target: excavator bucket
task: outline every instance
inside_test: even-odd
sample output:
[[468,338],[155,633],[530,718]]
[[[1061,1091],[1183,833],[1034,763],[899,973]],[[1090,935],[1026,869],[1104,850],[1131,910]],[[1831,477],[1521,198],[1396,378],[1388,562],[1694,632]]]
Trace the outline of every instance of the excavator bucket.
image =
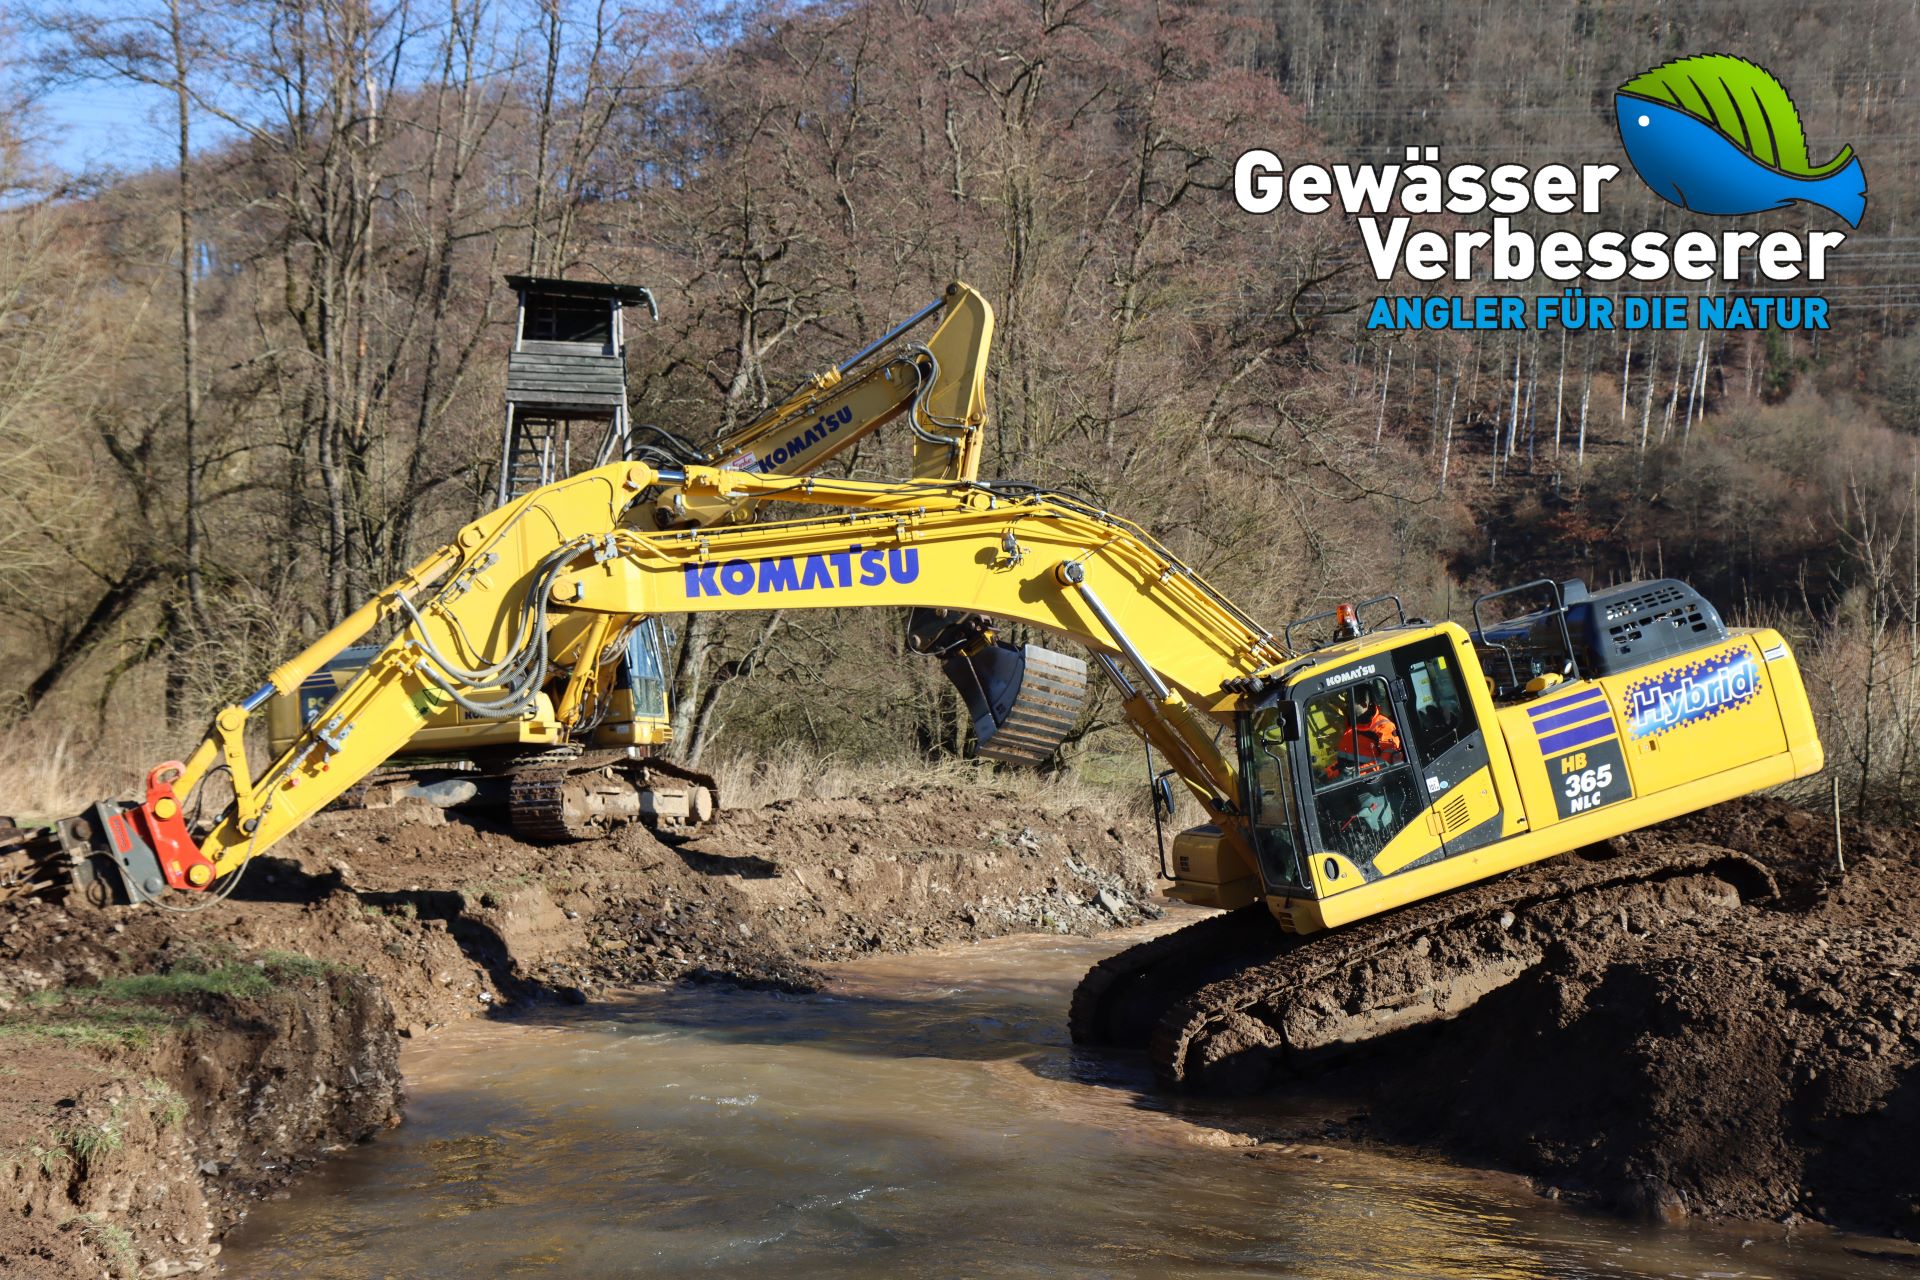
[[969,653],[958,649],[942,660],[942,669],[961,694],[973,723],[976,742],[974,756],[1002,763],[1038,766],[1049,762],[1078,719],[1089,693],[1086,662],[1030,644],[1021,646],[994,641]]

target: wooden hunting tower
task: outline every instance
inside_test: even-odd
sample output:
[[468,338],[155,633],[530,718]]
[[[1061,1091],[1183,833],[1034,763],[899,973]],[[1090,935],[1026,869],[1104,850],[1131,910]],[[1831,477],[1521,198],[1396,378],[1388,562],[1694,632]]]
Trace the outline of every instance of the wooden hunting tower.
[[[497,501],[501,504],[589,465],[597,465],[628,456],[630,433],[626,392],[624,306],[645,304],[656,320],[658,314],[650,291],[638,285],[513,275],[505,277],[518,296],[515,342],[509,361],[506,428]],[[591,424],[580,441],[574,440],[575,424]]]

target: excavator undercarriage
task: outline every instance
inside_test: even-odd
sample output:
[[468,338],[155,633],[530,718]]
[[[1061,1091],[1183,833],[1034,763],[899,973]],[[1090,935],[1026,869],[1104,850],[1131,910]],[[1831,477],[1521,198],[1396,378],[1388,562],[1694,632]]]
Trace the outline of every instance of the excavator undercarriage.
[[472,752],[471,761],[417,761],[378,771],[344,793],[331,808],[382,808],[410,800],[487,815],[507,822],[518,838],[540,843],[593,839],[627,823],[639,822],[657,830],[675,833],[711,821],[719,806],[719,784],[711,775],[678,764],[645,748],[588,749],[570,742],[542,751],[496,749]]
[[1371,1042],[1456,1015],[1547,962],[1552,947],[1576,945],[1584,934],[1645,933],[1681,920],[1769,899],[1777,892],[1770,872],[1755,860],[1717,848],[1699,847],[1680,857],[1622,854],[1610,842],[1337,930],[1307,935],[1281,934],[1261,905],[1204,919],[1119,952],[1092,968],[1073,994],[1070,1028],[1075,1043],[1147,1050],[1157,1079],[1165,1087],[1221,1094],[1255,1093],[1289,1073],[1312,1072]]
[[572,760],[519,769],[512,775],[509,808],[513,829],[523,837],[544,842],[578,841],[603,836],[617,826],[639,821],[660,830],[675,831],[710,821],[719,806],[719,785],[711,776],[658,757],[622,752],[585,752]]

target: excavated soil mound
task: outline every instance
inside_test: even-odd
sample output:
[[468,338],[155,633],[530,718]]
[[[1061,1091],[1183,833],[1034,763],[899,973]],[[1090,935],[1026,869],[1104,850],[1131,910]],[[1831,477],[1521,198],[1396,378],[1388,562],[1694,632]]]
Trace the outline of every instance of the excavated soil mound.
[[1579,922],[1541,946],[1538,962],[1455,1018],[1375,1040],[1333,1067],[1343,1094],[1369,1098],[1373,1132],[1528,1171],[1548,1186],[1661,1218],[1696,1213],[1789,1219],[1798,1214],[1845,1226],[1914,1236],[1920,1228],[1920,832],[1846,824],[1844,877],[1835,864],[1832,822],[1769,801],[1748,801],[1711,810],[1619,841],[1628,857],[1699,855],[1702,846],[1746,854],[1772,872],[1779,892],[1744,904],[1729,894],[1718,908],[1669,913],[1635,906]]
[[[876,797],[790,800],[726,814],[691,837],[661,837],[636,824],[603,841],[535,847],[418,804],[324,815],[280,847],[298,866],[269,863],[242,894],[275,895],[289,884],[337,886],[360,913],[415,939],[413,954],[368,957],[409,1020],[446,1016],[433,984],[473,998],[553,995],[579,1001],[601,988],[691,978],[810,987],[814,962],[1031,930],[1089,933],[1160,913],[1149,900],[1151,839],[1135,819],[1104,816],[1081,804],[1036,807],[1030,797],[996,789],[923,786]],[[472,962],[448,981],[429,942],[437,931],[449,933]],[[276,946],[270,927],[259,939]]]
[[981,787],[921,786],[867,798],[795,800],[728,814],[694,838],[664,840],[637,826],[606,840],[542,848],[415,801],[384,809],[323,814],[247,868],[232,898],[191,914],[26,900],[0,903],[0,1178],[16,1213],[0,1216],[0,1274],[30,1276],[172,1274],[205,1269],[250,1199],[271,1194],[327,1151],[399,1120],[398,1043],[434,1024],[546,1000],[584,1001],[599,989],[690,977],[807,986],[811,962],[1024,930],[1090,932],[1150,915],[1151,837],[1136,819],[1112,819],[1081,805]]

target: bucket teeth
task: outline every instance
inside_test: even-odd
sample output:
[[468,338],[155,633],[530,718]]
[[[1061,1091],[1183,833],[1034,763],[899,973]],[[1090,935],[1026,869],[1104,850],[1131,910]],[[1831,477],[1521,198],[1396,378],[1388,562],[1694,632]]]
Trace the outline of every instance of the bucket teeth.
[[989,733],[977,733],[976,755],[984,760],[1038,767],[1050,761],[1079,718],[1088,697],[1087,665],[1085,661],[1029,644],[1022,649],[1017,691],[1006,711]]

